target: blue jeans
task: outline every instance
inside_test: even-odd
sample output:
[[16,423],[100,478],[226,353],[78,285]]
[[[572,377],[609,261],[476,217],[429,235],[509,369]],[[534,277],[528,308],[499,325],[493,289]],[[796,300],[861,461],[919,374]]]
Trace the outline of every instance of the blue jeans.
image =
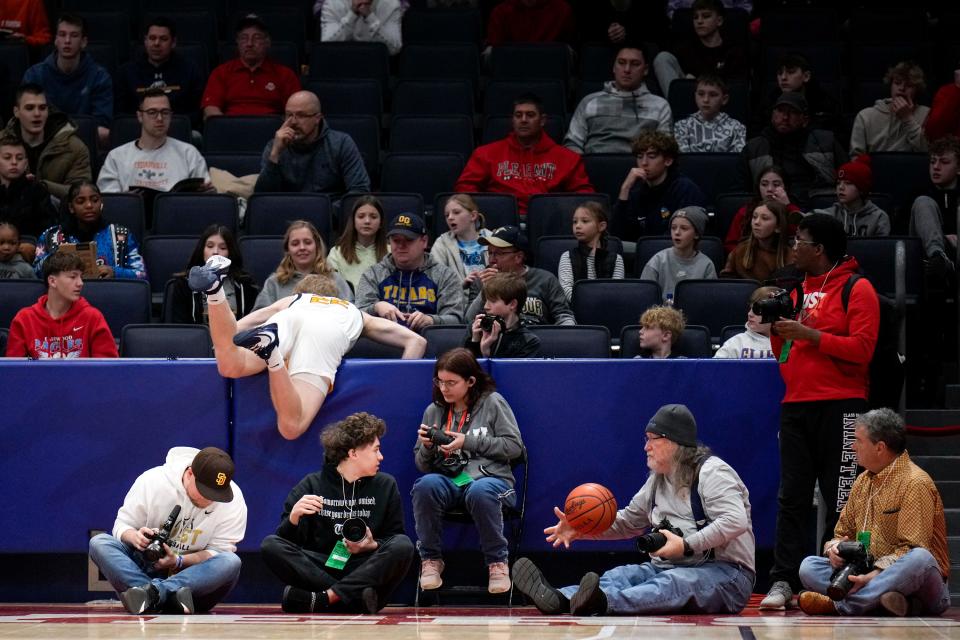
[[[948,586],[942,577],[938,563],[929,551],[920,547],[912,549],[855,593],[835,603],[837,611],[844,615],[858,615],[868,613],[877,608],[882,594],[891,591],[899,592],[905,596],[916,596],[922,603],[926,614],[939,615],[950,606],[950,595]],[[834,570],[826,557],[810,556],[803,561],[800,568],[800,579],[806,589],[825,594]]]
[[480,542],[486,564],[508,561],[508,544],[503,532],[502,504],[513,504],[516,498],[515,490],[505,480],[489,477],[480,478],[460,488],[442,474],[430,473],[416,479],[411,492],[419,552],[422,559],[441,559],[443,512],[463,506],[472,518],[478,530]]
[[[738,613],[746,606],[752,591],[755,576],[752,572],[734,564],[723,562],[708,562],[695,567],[660,568],[648,562],[640,565],[623,565],[607,571],[600,577],[599,586],[608,600],[608,613],[634,615],[668,613]],[[570,599],[577,591],[579,586],[568,586],[559,590]]]
[[152,564],[145,560],[139,551],[109,534],[99,534],[90,540],[89,549],[90,557],[103,573],[117,592],[121,593],[132,587],[142,586],[148,583],[154,584],[160,593],[160,603],[162,607],[168,595],[183,587],[189,587],[192,593],[196,612],[209,611],[232,590],[239,577],[241,562],[237,554],[221,552],[203,562],[188,567],[171,577],[165,578],[152,568]]

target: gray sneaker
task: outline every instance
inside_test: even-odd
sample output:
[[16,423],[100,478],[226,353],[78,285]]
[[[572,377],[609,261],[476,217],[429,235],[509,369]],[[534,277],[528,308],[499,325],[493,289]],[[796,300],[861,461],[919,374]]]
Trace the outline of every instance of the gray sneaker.
[[764,610],[783,610],[793,607],[792,598],[793,600],[793,592],[788,582],[784,581],[776,581],[771,587],[768,593],[760,603],[759,609]]

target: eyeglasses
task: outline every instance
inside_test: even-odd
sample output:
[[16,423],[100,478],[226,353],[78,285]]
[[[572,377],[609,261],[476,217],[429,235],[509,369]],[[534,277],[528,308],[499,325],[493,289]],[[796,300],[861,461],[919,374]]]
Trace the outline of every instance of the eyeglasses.
[[284,115],[285,119],[304,120],[318,116],[320,111],[312,113],[299,113],[285,112]]
[[519,252],[520,251],[515,249],[513,250],[498,250],[496,251],[488,249],[488,257],[497,257],[511,255]]
[[171,117],[173,113],[173,111],[169,109],[148,109],[146,110],[138,110],[143,114],[150,118],[155,119],[160,118],[167,119]]
[[437,387],[441,389],[450,389],[459,384],[460,380],[442,380],[438,378],[433,378],[433,384]]
[[804,240],[794,237],[789,240],[789,246],[794,247],[794,248],[801,244],[812,245],[816,245],[821,244],[814,241]]

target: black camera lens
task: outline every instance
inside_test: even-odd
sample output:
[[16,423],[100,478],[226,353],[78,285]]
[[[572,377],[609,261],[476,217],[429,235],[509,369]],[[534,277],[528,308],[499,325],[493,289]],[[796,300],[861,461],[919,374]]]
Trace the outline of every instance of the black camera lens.
[[432,443],[439,446],[450,444],[454,441],[454,437],[447,434],[443,431],[434,427],[428,427],[426,430],[426,437],[431,440]]
[[656,552],[666,544],[666,537],[663,533],[657,532],[651,532],[637,538],[636,543],[639,550],[646,553]]
[[360,518],[349,518],[343,523],[342,530],[342,534],[345,539],[351,542],[357,543],[363,540],[366,536],[367,524]]

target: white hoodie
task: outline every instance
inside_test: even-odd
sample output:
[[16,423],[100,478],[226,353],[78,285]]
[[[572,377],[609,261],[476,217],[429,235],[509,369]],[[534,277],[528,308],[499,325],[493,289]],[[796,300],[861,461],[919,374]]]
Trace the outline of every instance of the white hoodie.
[[769,337],[748,329],[744,332],[736,335],[727,340],[714,355],[714,358],[749,359],[762,359],[774,357]]
[[230,503],[213,502],[207,509],[197,508],[188,497],[182,481],[183,472],[189,467],[199,450],[191,447],[175,447],[169,450],[164,465],[149,469],[140,475],[129,490],[119,511],[113,529],[113,535],[119,539],[125,531],[142,527],[160,528],[176,504],[181,506],[180,516],[173,530],[169,546],[178,556],[205,550],[214,555],[220,552],[235,552],[236,546],[244,537],[247,517],[247,509],[242,493],[236,483],[231,482],[234,498]]

